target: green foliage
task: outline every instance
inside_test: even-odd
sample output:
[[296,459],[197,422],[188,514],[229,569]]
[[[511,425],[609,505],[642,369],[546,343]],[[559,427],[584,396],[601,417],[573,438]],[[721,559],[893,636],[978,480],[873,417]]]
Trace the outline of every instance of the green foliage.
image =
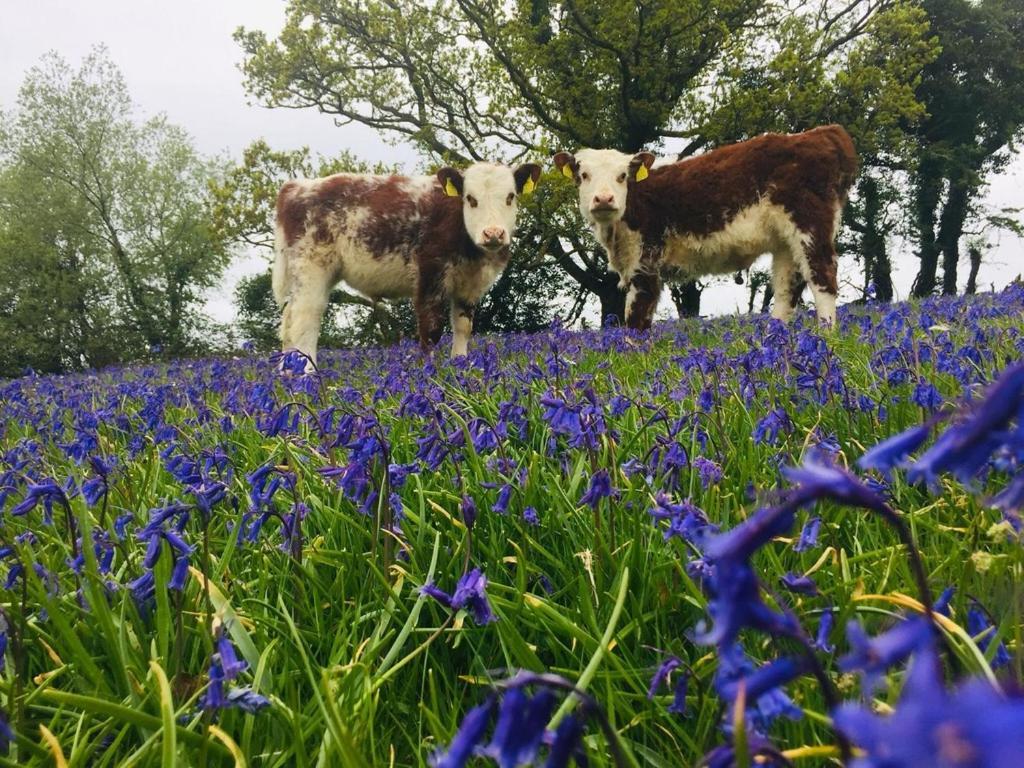
[[[717,525],[733,527],[757,509],[746,487],[775,488],[779,463],[796,463],[822,435],[834,435],[844,465],[881,437],[920,422],[923,413],[910,400],[913,382],[889,384],[878,376],[868,335],[853,331],[828,338],[848,387],[875,395],[886,410],[853,411],[837,398],[797,410],[792,381],[762,380],[755,404],[726,371],[705,373],[677,362],[694,350],[740,357],[749,351],[751,327],[742,318],[711,323],[686,321],[641,345],[596,351],[571,335],[539,339],[533,351],[558,347],[564,386],[583,381],[600,404],[617,394],[640,403],[607,420],[611,431],[592,453],[568,449],[549,427],[540,398],[559,380],[554,373],[535,378],[533,353],[502,351],[502,366],[518,373],[496,378],[481,367],[438,366],[405,373],[431,378],[415,389],[438,392],[462,414],[496,423],[499,403],[520,392],[527,432],[503,441],[500,454],[478,455],[467,440],[454,480],[452,464],[411,474],[400,495],[402,558],[387,557],[387,542],[396,543],[316,469],[349,461],[347,448],[324,449],[313,419],[303,418],[297,434],[269,437],[233,398],[257,385],[281,403],[293,401],[380,421],[394,463],[412,462],[430,423],[402,408],[404,385],[381,386],[382,373],[410,360],[399,350],[327,358],[331,373],[309,394],[258,361],[233,360],[149,371],[109,372],[63,384],[106,391],[144,375],[194,393],[211,417],[197,422],[190,401],[166,409],[166,422],[181,429],[175,450],[197,458],[223,449],[235,470],[224,475],[230,499],[216,505],[207,529],[195,510],[183,534],[196,545],[193,574],[180,594],[168,589],[170,551],[160,554],[150,609],[140,611],[127,587],[107,591],[108,578],[124,586],[141,573],[145,543],[133,535],[147,520],[147,510],[183,495],[157,445],[146,440],[137,456],[126,458],[131,433],[105,423],[97,428],[105,454],[125,456],[111,480],[109,506],[88,507],[80,494],[69,501],[86,541],[92,528],[109,528],[115,509],[132,517],[112,574],[100,574],[89,546],[79,595],[66,563],[72,557],[64,523],[39,525],[40,510],[7,519],[4,543],[31,527],[38,541],[14,544],[26,568],[27,609],[18,591],[5,593],[12,638],[0,687],[18,736],[12,757],[18,765],[53,765],[52,755],[39,746],[38,723],[46,724],[72,765],[153,765],[184,764],[233,765],[226,742],[257,766],[425,766],[434,748],[449,741],[464,713],[483,700],[502,669],[550,670],[587,684],[639,766],[692,765],[721,738],[722,707],[713,690],[714,654],[688,637],[706,614],[706,598],[683,566],[694,553],[680,537],[667,540],[648,514],[654,489],[642,475],[620,471],[626,458],[651,456],[676,418],[692,418],[711,434],[705,449],[688,425],[679,436],[693,457],[704,454],[722,461],[723,480],[703,488],[695,468],[683,468],[677,498],[691,497]],[[998,513],[950,481],[936,498],[896,475],[890,491],[921,547],[932,586],[957,585],[948,636],[958,672],[991,674],[988,663],[962,629],[970,595],[995,609],[998,637],[1012,645],[1021,627],[1019,578],[1024,549]],[[757,569],[771,589],[786,572],[811,573],[825,597],[776,596],[812,628],[822,605],[835,605],[837,655],[845,651],[841,628],[855,618],[875,631],[892,625],[902,595],[914,594],[912,570],[897,536],[879,517],[825,503],[800,514],[822,516],[821,548],[798,554],[781,538],[757,555]],[[269,698],[273,706],[254,715],[226,709],[213,732],[196,712],[212,650],[208,629],[211,610],[226,626],[248,668],[237,682]],[[281,523],[271,516],[256,542],[238,540],[250,504],[247,474],[264,465],[287,467],[299,476],[294,497],[283,488],[272,503],[278,515],[298,499],[308,506],[300,563],[280,549]],[[481,628],[462,612],[456,617],[417,590],[429,581],[450,592],[468,561],[485,569],[498,622]],[[805,676],[789,689],[804,718],[775,725],[772,738],[788,749],[832,744],[825,703],[814,681]],[[680,656],[693,672],[685,718],[666,711],[672,695],[645,696],[652,672],[668,653]],[[913,309],[906,325],[915,345],[975,344],[971,325],[925,328]],[[597,516],[579,502],[594,463],[610,469],[622,496],[603,504]],[[796,428],[774,445],[754,442],[754,426],[768,403],[789,408]],[[985,296],[977,309],[989,339],[1013,329],[1016,319]],[[53,477],[84,479],[86,471],[53,445],[39,458]],[[928,378],[950,399],[960,398],[963,386],[929,362],[910,361],[915,374]],[[13,420],[0,435],[0,450],[37,436],[33,427]],[[470,537],[458,512],[462,492],[474,497],[481,514]],[[591,766],[609,766],[607,744],[598,733],[585,742]],[[993,347],[981,362],[985,379],[1010,360],[1013,350]],[[43,380],[25,383],[26,396],[42,410],[55,406]],[[515,484],[507,515],[490,512],[498,482]],[[720,400],[705,414],[696,400],[711,375]],[[858,683],[830,662],[826,671],[851,698]],[[752,635],[745,640],[758,661],[782,652]],[[60,575],[60,590],[51,595],[31,562]],[[899,687],[896,679],[874,695],[882,706],[895,704]],[[826,758],[811,753],[794,765],[824,765]],[[233,408],[233,429],[225,435],[219,419]],[[133,414],[143,402],[129,395],[120,407]],[[522,518],[527,505],[538,510],[536,526]],[[12,670],[24,663],[23,688]],[[209,573],[209,592],[196,573]]]
[[[771,130],[797,130],[833,120],[847,123],[866,154],[905,156],[905,128],[924,114],[915,94],[922,67],[936,55],[923,13],[913,3],[827,2],[815,10],[752,0],[565,1],[535,0],[501,4],[470,0],[415,5],[341,0],[291,0],[284,29],[275,41],[258,31],[239,29],[235,36],[245,52],[246,88],[268,106],[311,107],[409,141],[434,158],[462,160],[518,157],[564,147],[608,146],[627,151],[660,146],[669,140],[686,140],[681,153]],[[606,261],[587,230],[577,225],[545,243],[548,255],[577,283],[576,296],[597,295],[603,313],[623,304],[614,280],[606,279]]]
[[27,365],[43,370],[63,370],[140,357],[152,348],[176,354],[202,349],[209,325],[201,312],[204,291],[214,285],[229,260],[228,250],[217,243],[207,227],[206,180],[218,170],[196,153],[187,134],[161,117],[138,123],[122,75],[99,48],[88,56],[76,72],[53,53],[28,72],[13,114],[6,117],[0,140],[0,266],[4,297],[0,320],[0,374],[16,372]]

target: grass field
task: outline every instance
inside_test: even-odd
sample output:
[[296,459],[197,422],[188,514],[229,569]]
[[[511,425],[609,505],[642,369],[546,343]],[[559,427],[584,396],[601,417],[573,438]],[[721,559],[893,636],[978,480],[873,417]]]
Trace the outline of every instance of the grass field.
[[[723,616],[711,616],[701,573],[703,542],[786,498],[783,468],[815,461],[852,467],[866,449],[981,390],[1024,353],[1024,286],[998,294],[904,305],[846,308],[837,331],[820,334],[807,314],[789,328],[760,316],[666,324],[641,337],[618,330],[477,338],[469,358],[425,360],[413,346],[324,353],[319,374],[280,376],[273,361],[257,357],[138,366],[64,377],[28,377],[0,384],[0,535],[3,662],[0,701],[13,733],[3,765],[171,765],[344,766],[424,765],[451,741],[465,715],[483,702],[508,699],[492,686],[521,670],[558,675],[591,696],[577,721],[590,765],[692,766],[721,744],[734,743],[737,755],[715,765],[784,764],[747,757],[764,735],[796,765],[821,765],[840,752],[821,680],[803,673],[763,697],[723,694],[715,673],[737,660],[729,645],[698,642]],[[849,650],[846,623],[857,618],[871,635],[898,625],[920,600],[908,554],[894,528],[876,513],[826,501],[802,504],[791,527],[761,542],[752,560],[769,609],[787,607],[812,638],[829,608],[835,624],[816,657],[840,697],[898,709],[906,665],[893,663],[874,690],[836,661]],[[1021,551],[1012,516],[985,503],[1015,472],[1020,457],[1006,457],[971,488],[943,474],[934,489],[854,469],[903,516],[920,550],[931,592],[957,587],[942,625],[946,675],[1021,681]],[[795,654],[793,638],[746,627],[739,636],[754,665]],[[579,700],[559,689],[511,726],[521,734],[569,714]],[[680,663],[651,699],[647,691],[657,668],[673,656]],[[818,594],[786,590],[783,575],[811,576]],[[817,543],[793,549],[812,517],[821,518]],[[496,732],[487,751],[514,765]],[[979,636],[984,617],[996,627]]]

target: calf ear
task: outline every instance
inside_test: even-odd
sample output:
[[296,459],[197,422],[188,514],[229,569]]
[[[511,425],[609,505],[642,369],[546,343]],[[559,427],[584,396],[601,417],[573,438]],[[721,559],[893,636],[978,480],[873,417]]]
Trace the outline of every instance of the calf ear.
[[552,158],[555,165],[562,174],[571,179],[575,180],[578,169],[578,164],[575,158],[572,154],[565,152],[559,152]]
[[463,184],[464,178],[462,172],[451,167],[444,167],[439,170],[436,175],[439,182],[446,195],[454,197],[461,197],[463,192]]
[[514,171],[514,175],[516,190],[518,194],[528,194],[532,192],[536,185],[540,177],[542,170],[539,165],[531,163],[519,165]]
[[649,174],[648,172],[655,160],[655,156],[651,153],[647,152],[642,152],[636,154],[631,161],[629,167],[629,174],[635,181],[640,182],[647,178]]

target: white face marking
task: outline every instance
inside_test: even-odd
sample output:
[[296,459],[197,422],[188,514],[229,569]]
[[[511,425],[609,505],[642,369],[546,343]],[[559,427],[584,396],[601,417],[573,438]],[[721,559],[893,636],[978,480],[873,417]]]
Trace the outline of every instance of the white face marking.
[[478,163],[468,167],[464,173],[463,190],[463,208],[465,227],[475,244],[486,250],[497,250],[509,244],[515,225],[517,206],[516,186],[512,170],[506,166]]
[[634,156],[611,150],[582,149],[575,154],[578,167],[577,172],[580,178],[579,193],[580,209],[585,219],[593,223],[614,223],[621,219],[625,209],[629,166]]

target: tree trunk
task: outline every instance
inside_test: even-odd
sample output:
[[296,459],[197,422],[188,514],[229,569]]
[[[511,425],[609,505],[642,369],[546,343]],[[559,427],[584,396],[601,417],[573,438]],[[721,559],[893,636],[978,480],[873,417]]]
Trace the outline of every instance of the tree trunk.
[[670,285],[670,295],[676,307],[679,317],[698,317],[700,312],[700,305],[702,289],[696,281],[690,281],[674,283]]
[[774,289],[773,284],[770,280],[765,287],[765,291],[761,307],[761,312],[766,314],[770,312],[772,300],[774,295]]
[[861,179],[860,190],[863,202],[864,228],[862,240],[862,248],[867,281],[875,285],[875,298],[881,301],[892,302],[893,290],[890,259],[887,252],[884,234],[881,230],[881,204],[877,180],[866,175]]
[[965,295],[972,295],[976,293],[977,287],[977,276],[981,265],[982,255],[978,248],[973,246],[969,248],[970,271],[965,291]]
[[959,181],[951,182],[949,193],[941,214],[938,244],[942,254],[943,272],[942,295],[957,295],[957,269],[959,258],[959,244],[967,214],[970,195],[968,186]]
[[935,236],[935,215],[941,191],[942,178],[933,161],[922,160],[918,173],[917,186],[915,193],[915,214],[918,233],[918,254],[920,261],[920,267],[912,288],[912,294],[916,297],[924,297],[932,294],[935,288],[939,251]]

